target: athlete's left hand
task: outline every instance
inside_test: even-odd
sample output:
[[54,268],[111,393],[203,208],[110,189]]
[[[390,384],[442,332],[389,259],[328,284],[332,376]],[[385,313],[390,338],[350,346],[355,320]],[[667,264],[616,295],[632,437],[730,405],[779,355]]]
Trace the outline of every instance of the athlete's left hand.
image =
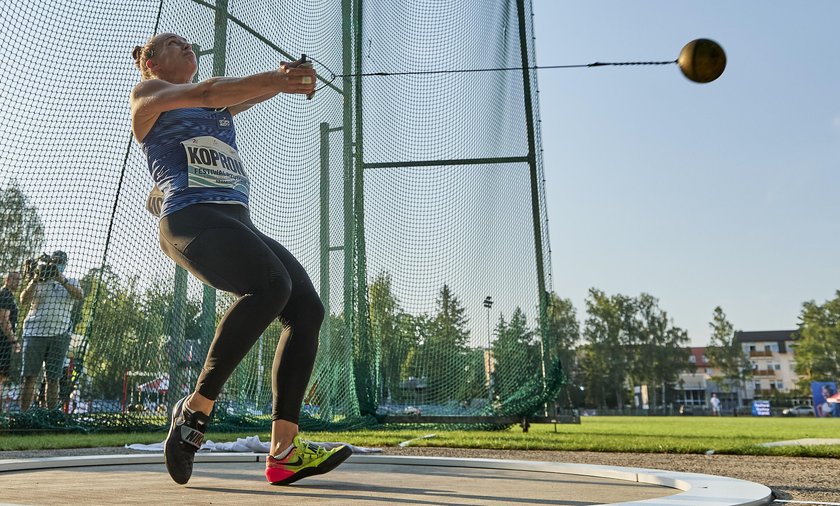
[[292,93],[311,94],[315,89],[315,81],[316,75],[315,70],[311,68],[299,67],[302,61],[294,62],[282,62],[280,66],[280,71],[285,75],[288,82],[288,88],[283,92]]

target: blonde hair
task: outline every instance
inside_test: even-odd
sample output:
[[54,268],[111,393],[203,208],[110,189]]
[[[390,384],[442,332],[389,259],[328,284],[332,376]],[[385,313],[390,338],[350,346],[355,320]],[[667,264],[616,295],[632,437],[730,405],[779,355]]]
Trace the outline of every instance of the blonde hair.
[[135,46],[132,52],[132,56],[135,62],[135,65],[141,73],[141,76],[143,80],[154,78],[154,75],[147,66],[147,61],[155,55],[155,37],[153,36],[142,46]]

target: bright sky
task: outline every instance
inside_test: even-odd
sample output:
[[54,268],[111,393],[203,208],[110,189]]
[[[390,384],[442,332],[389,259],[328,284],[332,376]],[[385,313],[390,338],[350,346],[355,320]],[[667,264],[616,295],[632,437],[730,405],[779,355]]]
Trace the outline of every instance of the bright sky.
[[713,307],[720,305],[738,331],[795,329],[803,301],[831,299],[840,287],[840,223],[837,211],[840,186],[840,70],[837,64],[837,21],[840,17],[840,2],[828,0],[806,2],[706,0],[702,2],[590,0],[583,1],[533,0],[538,65],[590,63],[596,61],[664,61],[676,58],[684,44],[701,36],[718,41],[727,53],[728,67],[720,79],[704,86],[687,81],[676,67],[618,67],[539,71],[540,105],[555,292],[572,300],[582,318],[589,287],[633,296],[645,291],[657,297],[678,326],[687,329],[694,345],[707,345]]

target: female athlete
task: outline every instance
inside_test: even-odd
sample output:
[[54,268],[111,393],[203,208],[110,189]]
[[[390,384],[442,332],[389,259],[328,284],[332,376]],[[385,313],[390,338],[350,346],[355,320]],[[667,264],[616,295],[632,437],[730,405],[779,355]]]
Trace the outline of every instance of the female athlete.
[[195,452],[200,449],[214,403],[232,372],[273,320],[280,318],[284,329],[277,347],[272,368],[273,422],[266,477],[271,484],[288,484],[307,476],[329,472],[352,453],[347,445],[330,449],[301,439],[298,433],[299,413],[313,367],[324,310],[307,272],[287,249],[258,230],[249,219],[249,177],[238,153],[234,123],[235,115],[280,93],[308,95],[314,91],[315,75],[313,69],[297,67],[302,62],[282,63],[278,69],[239,78],[215,77],[193,84],[198,62],[191,46],[182,36],[165,32],[134,48],[133,57],[143,79],[132,90],[130,101],[133,134],[146,155],[152,180],[163,194],[159,226],[160,246],[167,256],[208,285],[235,294],[237,298],[220,321],[194,391],[174,404],[169,432],[165,444],[165,462],[172,479],[182,485],[191,477]]

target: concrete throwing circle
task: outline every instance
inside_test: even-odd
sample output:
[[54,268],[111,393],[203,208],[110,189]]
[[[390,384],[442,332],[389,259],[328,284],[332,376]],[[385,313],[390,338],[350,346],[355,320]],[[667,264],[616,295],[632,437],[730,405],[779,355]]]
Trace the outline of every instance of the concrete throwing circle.
[[167,475],[161,454],[65,457],[0,461],[0,503],[5,504],[209,504],[260,504],[280,499],[332,504],[386,504],[395,503],[419,505],[438,504],[552,504],[576,506],[604,504],[685,505],[723,506],[769,504],[772,500],[771,489],[755,483],[716,476],[608,466],[488,459],[469,459],[375,455],[354,455],[344,464],[328,474],[308,478],[286,488],[267,485],[262,475],[265,455],[249,453],[198,453],[192,478],[186,486],[176,485]]

